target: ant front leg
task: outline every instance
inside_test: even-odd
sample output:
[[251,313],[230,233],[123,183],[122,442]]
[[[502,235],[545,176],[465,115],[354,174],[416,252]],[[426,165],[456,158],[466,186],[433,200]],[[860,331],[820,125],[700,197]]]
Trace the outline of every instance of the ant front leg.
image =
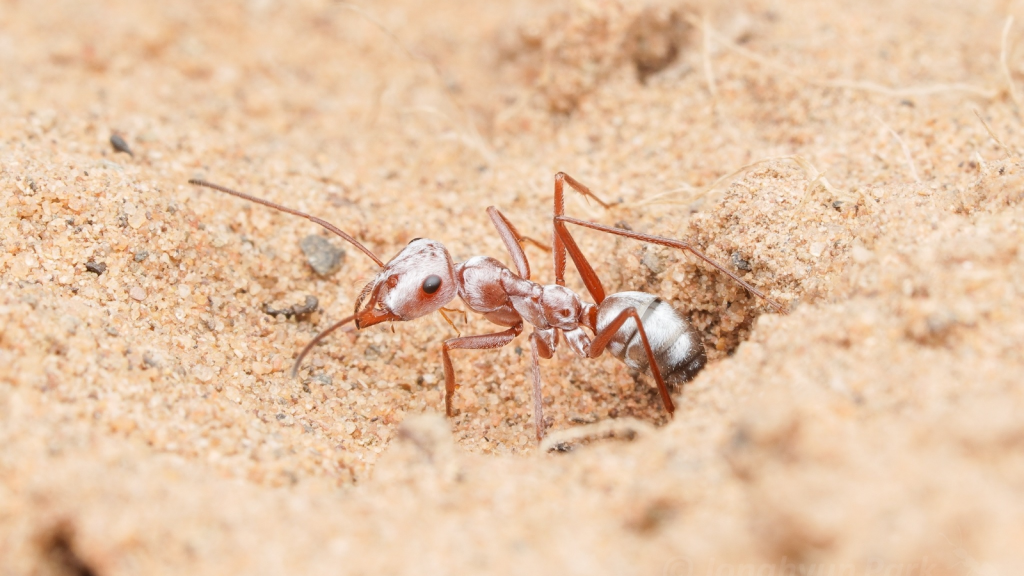
[[455,338],[447,340],[442,345],[442,357],[445,376],[445,400],[446,416],[453,417],[452,402],[456,385],[454,370],[450,356],[450,349],[493,349],[505,346],[523,331],[523,322],[519,323],[505,331],[495,333]]

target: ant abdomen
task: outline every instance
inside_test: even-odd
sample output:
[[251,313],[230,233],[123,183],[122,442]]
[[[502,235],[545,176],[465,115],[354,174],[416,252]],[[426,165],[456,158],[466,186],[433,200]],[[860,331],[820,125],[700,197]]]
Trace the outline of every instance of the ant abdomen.
[[[690,381],[706,364],[706,352],[700,335],[686,319],[670,305],[655,295],[634,291],[611,294],[599,306],[596,325],[597,332],[603,331],[619,314],[631,307],[636,309],[663,377],[667,383],[676,384]],[[609,342],[607,350],[631,368],[648,372],[648,361],[646,352],[634,321],[630,318],[619,329]]]

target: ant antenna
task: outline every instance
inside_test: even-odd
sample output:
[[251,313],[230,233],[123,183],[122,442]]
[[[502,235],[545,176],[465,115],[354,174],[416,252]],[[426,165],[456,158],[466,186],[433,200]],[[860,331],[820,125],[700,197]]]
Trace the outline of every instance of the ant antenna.
[[199,179],[189,179],[189,184],[210,188],[222,192],[293,215],[302,217],[321,226],[339,236],[353,245],[373,260],[378,266],[383,267],[384,263],[372,252],[353,237],[325,220],[297,210],[260,198]]
[[291,374],[293,378],[297,376],[298,371],[305,356],[311,351],[313,347],[331,333],[354,319],[356,315],[350,315],[325,329],[318,334],[303,348],[292,367]]

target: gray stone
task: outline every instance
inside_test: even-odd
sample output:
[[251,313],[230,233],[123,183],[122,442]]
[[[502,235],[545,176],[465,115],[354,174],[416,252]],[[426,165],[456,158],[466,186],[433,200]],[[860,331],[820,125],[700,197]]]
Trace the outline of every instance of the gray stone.
[[323,276],[328,276],[336,272],[340,267],[345,255],[345,251],[335,246],[324,237],[317,235],[311,235],[306,237],[300,242],[300,246],[305,255],[310,266],[319,274]]

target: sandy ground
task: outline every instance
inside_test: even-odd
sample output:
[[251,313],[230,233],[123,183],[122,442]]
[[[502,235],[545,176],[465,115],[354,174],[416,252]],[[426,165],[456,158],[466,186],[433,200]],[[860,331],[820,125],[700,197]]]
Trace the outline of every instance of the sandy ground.
[[[1024,568],[1024,229],[1022,6],[1006,1],[752,1],[719,4],[400,1],[356,6],[323,1],[171,2],[0,1],[0,574],[448,574],[503,573],[721,575],[755,574],[1018,575]],[[495,204],[531,238],[549,239],[553,174],[563,169],[618,205],[608,211],[573,197],[567,211],[577,217],[690,240],[790,309],[782,316],[688,254],[584,230],[575,235],[610,289],[655,292],[685,313],[704,335],[711,362],[696,380],[676,391],[676,417],[668,418],[649,379],[609,357],[583,362],[564,347],[542,366],[549,432],[565,451],[542,451],[533,440],[525,334],[502,350],[455,352],[459,388],[454,419],[444,419],[440,343],[456,333],[440,316],[337,335],[316,348],[296,379],[287,373],[300,348],[321,329],[348,314],[377,267],[350,246],[338,272],[322,277],[307,262],[299,242],[321,230],[308,222],[186,184],[201,177],[315,213],[351,233],[386,260],[416,236],[442,240],[457,261],[481,254],[508,259],[483,210]],[[550,254],[528,244],[535,280],[553,281]],[[320,309],[297,319],[264,312],[301,304],[312,295]],[[454,316],[463,335],[491,331],[483,318]],[[134,155],[114,150],[111,133],[120,135]]]

